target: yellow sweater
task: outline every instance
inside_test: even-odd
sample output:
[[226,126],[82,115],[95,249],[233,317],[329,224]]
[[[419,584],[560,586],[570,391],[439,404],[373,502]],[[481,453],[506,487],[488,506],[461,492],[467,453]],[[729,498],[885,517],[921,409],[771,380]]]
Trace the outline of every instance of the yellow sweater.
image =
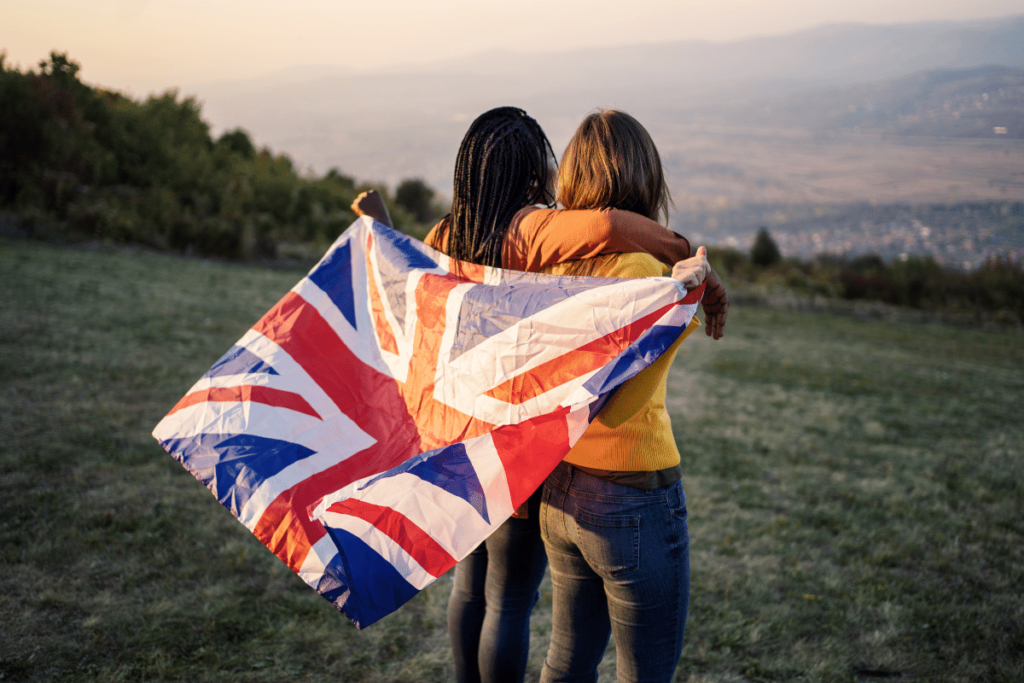
[[[665,404],[667,374],[680,344],[700,323],[695,317],[674,343],[657,361],[621,386],[566,457],[564,461],[577,466],[615,472],[651,472],[673,467],[681,463]],[[584,260],[556,264],[543,268],[541,272],[560,275],[595,276],[628,278],[664,275],[665,267],[657,259],[645,253],[622,253],[604,255]]]

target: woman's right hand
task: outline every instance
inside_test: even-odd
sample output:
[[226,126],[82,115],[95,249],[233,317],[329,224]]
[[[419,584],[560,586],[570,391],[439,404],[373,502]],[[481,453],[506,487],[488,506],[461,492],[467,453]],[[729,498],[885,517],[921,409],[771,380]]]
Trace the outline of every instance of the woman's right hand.
[[366,215],[392,228],[393,226],[389,213],[380,194],[374,190],[368,190],[359,194],[352,203],[351,209],[358,217]]

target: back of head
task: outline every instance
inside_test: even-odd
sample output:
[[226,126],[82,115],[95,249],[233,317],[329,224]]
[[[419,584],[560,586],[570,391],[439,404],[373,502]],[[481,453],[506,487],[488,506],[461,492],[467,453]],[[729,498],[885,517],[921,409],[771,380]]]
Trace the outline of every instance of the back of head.
[[589,115],[583,120],[570,141],[562,158],[558,174],[558,200],[567,209],[595,209],[616,208],[640,214],[657,221],[662,219],[667,222],[671,198],[665,182],[659,154],[648,132],[635,118],[623,112],[612,110],[603,110]]
[[449,255],[456,259],[492,266],[500,266],[505,234],[514,215],[525,206],[538,203],[554,205],[549,183],[555,156],[541,127],[522,110],[514,107],[501,107],[485,112],[472,123],[460,146],[455,169],[452,208],[442,227],[447,231],[447,247]]

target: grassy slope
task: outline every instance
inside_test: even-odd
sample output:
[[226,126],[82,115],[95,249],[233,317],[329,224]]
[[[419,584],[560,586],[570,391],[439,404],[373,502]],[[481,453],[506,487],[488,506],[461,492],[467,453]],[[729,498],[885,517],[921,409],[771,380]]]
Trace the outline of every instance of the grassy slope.
[[[736,308],[725,340],[694,339],[670,380],[670,406],[683,457],[690,508],[693,574],[691,612],[680,680],[868,680],[873,672],[903,672],[903,680],[1024,680],[1023,522],[1024,350],[1020,335],[944,327],[904,326],[819,315]],[[140,253],[74,251],[9,241],[0,244],[0,572],[0,680],[205,680],[444,681],[452,676],[443,616],[450,584],[445,577],[402,610],[361,633],[278,562],[148,436],[152,427],[183,393],[301,274]],[[539,670],[550,624],[549,594],[535,611],[531,677]],[[614,658],[607,657],[601,680],[614,680]]]
[[676,404],[686,419],[675,419],[690,501],[694,575],[693,599],[684,664],[707,680],[731,680],[737,669],[752,680],[820,679],[849,681],[857,671],[898,673],[922,680],[1024,680],[1024,603],[1018,589],[1024,583],[1022,450],[1024,418],[1019,401],[1024,392],[1024,348],[1019,334],[998,335],[940,326],[907,326],[815,315],[740,309],[727,340],[695,347],[689,362],[699,370],[695,378],[674,377],[674,394],[699,399]]

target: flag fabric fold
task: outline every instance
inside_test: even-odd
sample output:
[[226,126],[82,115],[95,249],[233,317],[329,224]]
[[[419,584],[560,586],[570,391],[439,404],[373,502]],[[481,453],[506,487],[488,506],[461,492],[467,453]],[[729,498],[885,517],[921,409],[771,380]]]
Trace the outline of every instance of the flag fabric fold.
[[307,583],[362,628],[391,613],[465,557],[524,502],[577,441],[610,393],[659,357],[692,322],[703,288],[689,292],[668,277],[626,280],[538,275],[456,262],[424,244],[364,217],[343,233],[319,263],[214,364],[156,426],[153,436],[261,541]]

